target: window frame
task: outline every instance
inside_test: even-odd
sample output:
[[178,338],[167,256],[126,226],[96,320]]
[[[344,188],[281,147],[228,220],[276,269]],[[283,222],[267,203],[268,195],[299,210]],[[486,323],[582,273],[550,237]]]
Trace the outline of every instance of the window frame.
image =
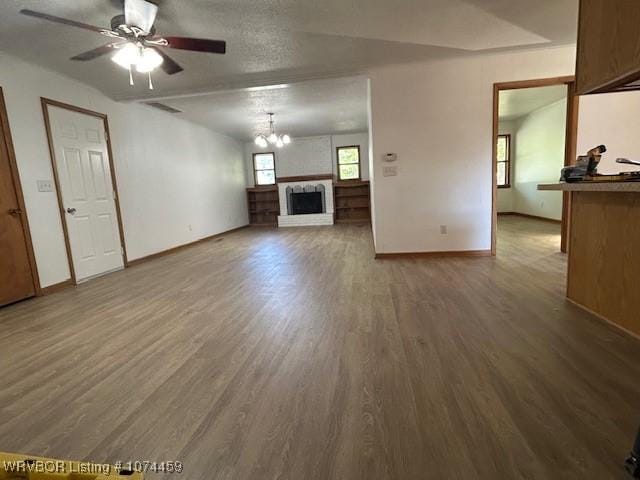
[[[277,184],[276,165],[276,157],[275,152],[271,151],[272,152],[261,152],[253,153],[253,167],[254,185],[257,187],[265,187],[272,186]],[[257,169],[256,162],[256,155],[272,155],[273,159],[273,169],[261,169]],[[267,184],[259,184],[258,181],[257,171],[268,171],[273,170],[274,174],[274,182]]]
[[[496,181],[498,189],[506,189],[511,188],[511,134],[498,134],[496,141]],[[500,139],[501,138],[506,138],[507,145],[506,148],[506,160],[502,161],[498,159],[497,150],[498,152],[497,145]],[[502,185],[498,183],[497,175],[497,171],[499,163],[506,163],[506,184]]]
[[[337,177],[338,181],[342,182],[357,181],[361,181],[362,177],[361,159],[360,150],[360,145],[345,145],[336,147],[336,157],[337,173]],[[358,179],[342,179],[341,176],[340,165],[341,167],[340,158],[340,149],[356,149],[358,156]],[[355,164],[343,164],[346,165],[357,165]]]

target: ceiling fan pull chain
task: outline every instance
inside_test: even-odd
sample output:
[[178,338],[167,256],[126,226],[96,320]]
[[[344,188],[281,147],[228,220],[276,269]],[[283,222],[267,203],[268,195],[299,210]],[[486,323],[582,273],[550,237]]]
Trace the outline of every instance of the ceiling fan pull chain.
[[151,72],[148,72],[149,89],[152,90],[154,89],[151,76]]
[[131,66],[129,66],[129,78],[130,86],[132,86],[134,85],[134,81],[132,71]]

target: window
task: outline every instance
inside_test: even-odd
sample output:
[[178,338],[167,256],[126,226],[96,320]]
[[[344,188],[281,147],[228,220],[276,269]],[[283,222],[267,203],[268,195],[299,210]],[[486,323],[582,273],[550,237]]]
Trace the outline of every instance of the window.
[[510,135],[499,135],[497,142],[497,184],[498,188],[510,188],[511,172],[510,155],[511,151],[510,146]]
[[273,185],[276,183],[275,162],[275,155],[272,151],[267,153],[258,153],[253,155],[254,165],[254,177],[256,186],[267,185]]
[[337,148],[338,174],[338,180],[360,180],[360,153],[359,146],[345,146]]

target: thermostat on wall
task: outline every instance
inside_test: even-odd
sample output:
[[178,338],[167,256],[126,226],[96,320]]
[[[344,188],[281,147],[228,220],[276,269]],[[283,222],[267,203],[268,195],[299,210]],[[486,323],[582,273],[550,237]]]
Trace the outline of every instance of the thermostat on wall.
[[384,156],[384,161],[387,162],[395,162],[397,159],[397,154],[395,153],[386,153]]

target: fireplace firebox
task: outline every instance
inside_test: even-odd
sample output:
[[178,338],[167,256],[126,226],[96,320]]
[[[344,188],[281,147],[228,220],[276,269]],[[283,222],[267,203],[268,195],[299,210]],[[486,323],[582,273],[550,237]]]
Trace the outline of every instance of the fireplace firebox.
[[314,192],[295,192],[291,194],[292,210],[292,215],[316,214],[320,213],[324,213],[323,208],[322,193],[318,191]]

